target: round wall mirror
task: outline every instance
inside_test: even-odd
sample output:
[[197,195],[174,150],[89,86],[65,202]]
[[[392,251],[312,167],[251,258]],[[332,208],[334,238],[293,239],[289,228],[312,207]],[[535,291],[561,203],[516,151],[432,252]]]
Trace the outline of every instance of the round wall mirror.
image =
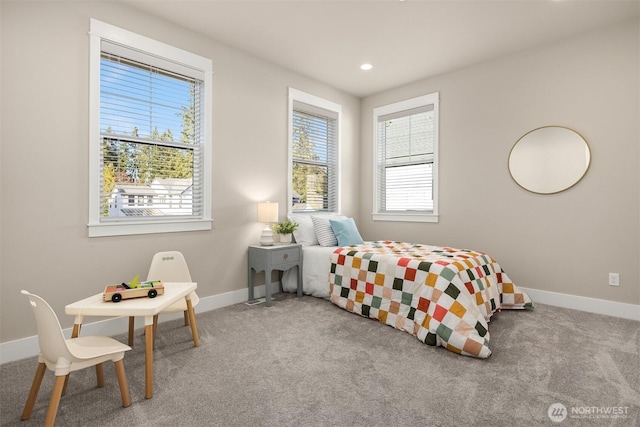
[[588,144],[580,134],[568,128],[557,126],[548,126],[532,130],[520,138],[512,148],[509,156],[508,165],[511,176],[518,185],[531,192],[542,194],[551,194],[560,192],[572,187],[580,181],[589,168],[591,156]]

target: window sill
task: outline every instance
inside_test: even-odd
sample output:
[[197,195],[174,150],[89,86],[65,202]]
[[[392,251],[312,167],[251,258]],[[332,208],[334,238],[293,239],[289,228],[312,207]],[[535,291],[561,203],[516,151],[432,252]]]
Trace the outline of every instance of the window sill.
[[408,222],[426,222],[435,223],[439,222],[439,216],[436,214],[428,214],[406,213],[373,213],[371,218],[375,221],[385,221]]
[[212,230],[212,219],[204,219],[202,220],[178,221],[155,222],[157,223],[122,222],[105,224],[88,224],[88,237],[101,237],[146,234],[153,234],[177,232],[200,231]]

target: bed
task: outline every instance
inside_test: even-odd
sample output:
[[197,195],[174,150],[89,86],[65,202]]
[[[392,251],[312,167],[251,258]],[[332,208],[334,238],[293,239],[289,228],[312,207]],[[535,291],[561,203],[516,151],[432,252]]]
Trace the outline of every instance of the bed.
[[[303,255],[303,294],[326,299],[329,299],[329,284],[330,260],[331,254],[339,248],[335,246],[329,247],[325,247],[318,245],[302,247]],[[283,291],[295,293],[297,290],[297,266],[283,273],[282,279]]]
[[[492,354],[489,345],[490,337],[488,324],[492,315],[503,309],[530,309],[534,306],[528,295],[517,288],[496,261],[487,254],[478,251],[392,241],[380,241],[334,246],[307,240],[303,246],[303,292],[308,295],[328,299],[334,304],[350,312],[373,319],[413,335],[427,345],[443,347],[458,354],[487,359]],[[296,272],[293,268],[283,275],[282,284],[285,291],[296,292]]]
[[378,241],[355,246],[338,248],[332,253],[330,263],[329,290],[331,302],[346,310],[381,322],[414,335],[425,344],[444,347],[449,350],[463,355],[485,358],[490,355],[488,322],[493,314],[503,309],[523,309],[532,307],[531,299],[514,285],[495,260],[486,254],[471,250],[387,241]]

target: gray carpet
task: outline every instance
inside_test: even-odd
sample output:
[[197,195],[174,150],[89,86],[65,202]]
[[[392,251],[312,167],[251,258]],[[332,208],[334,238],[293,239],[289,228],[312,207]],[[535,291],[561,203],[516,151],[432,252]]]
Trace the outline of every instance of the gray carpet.
[[[133,405],[122,408],[113,364],[105,365],[106,388],[95,389],[95,372],[91,369],[72,374],[66,394],[61,401],[56,426],[493,426],[585,426],[640,426],[640,339],[638,322],[541,305],[530,311],[505,311],[494,316],[490,324],[492,357],[482,360],[457,355],[443,349],[426,346],[410,335],[374,321],[343,311],[325,300],[280,294],[272,307],[237,305],[197,315],[201,346],[194,349],[189,330],[179,320],[160,324],[154,356],[154,398],[144,399],[144,342],[139,330],[134,349],[126,354],[125,364]],[[26,427],[43,424],[53,382],[53,373],[47,372],[30,421],[20,422],[20,416],[37,365],[36,357],[0,365],[1,425]],[[567,412],[556,411],[553,422],[548,414],[551,404],[563,404]],[[126,342],[126,334],[116,337]]]

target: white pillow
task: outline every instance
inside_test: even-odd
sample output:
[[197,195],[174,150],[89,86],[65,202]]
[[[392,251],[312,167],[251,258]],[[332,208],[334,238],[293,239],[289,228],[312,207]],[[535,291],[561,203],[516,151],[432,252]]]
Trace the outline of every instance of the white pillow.
[[325,247],[332,246],[337,246],[338,242],[329,222],[330,219],[337,220],[343,220],[347,218],[346,216],[339,214],[329,214],[325,215],[312,215],[311,217],[316,237],[320,245]]
[[298,228],[293,233],[296,243],[300,243],[304,246],[311,246],[318,245],[318,240],[317,240],[310,214],[301,214],[293,213],[288,216],[290,220],[299,224]]

